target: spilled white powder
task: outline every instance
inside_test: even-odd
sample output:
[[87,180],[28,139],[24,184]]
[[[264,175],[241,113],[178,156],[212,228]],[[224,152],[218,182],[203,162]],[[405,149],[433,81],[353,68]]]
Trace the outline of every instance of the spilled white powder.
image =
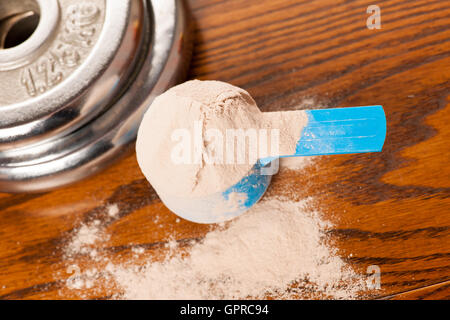
[[107,209],[108,216],[112,218],[117,218],[117,217],[119,213],[119,208],[117,204],[112,204],[114,205],[109,205]]
[[[108,257],[104,256],[99,245],[109,242],[110,234],[106,233],[104,229],[104,224],[107,220],[112,221],[118,218],[119,208],[116,204],[111,204],[106,207],[106,219],[96,219],[82,224],[74,230],[69,240],[63,248],[63,259],[66,265],[65,273],[71,276],[65,280],[66,287],[72,290],[83,290],[93,288],[95,282],[101,275],[96,267],[88,268],[82,273],[77,260],[79,256],[84,256],[92,267],[102,261],[108,261]],[[80,298],[85,298],[85,295],[80,295]],[[102,277],[102,281],[106,280]]]
[[[329,241],[326,232],[333,226],[321,217],[320,213],[309,208],[309,201],[296,202],[272,198],[264,200],[256,205],[245,214],[222,228],[218,228],[210,232],[199,242],[195,241],[187,248],[178,248],[178,242],[173,239],[167,239],[167,257],[161,261],[150,259],[143,266],[140,257],[144,252],[143,246],[133,249],[134,257],[125,263],[115,264],[107,253],[100,253],[90,261],[91,266],[68,281],[67,287],[79,293],[80,297],[86,298],[82,290],[103,286],[107,283],[116,285],[107,293],[117,299],[217,299],[260,298],[269,297],[291,299],[312,298],[355,298],[365,288],[361,279],[344,261]],[[90,234],[89,238],[108,242],[109,236],[100,228],[88,228]],[[80,233],[71,240],[78,243]],[[74,267],[76,260],[72,259],[69,264]],[[69,243],[68,248],[80,247]],[[95,267],[99,261],[104,267]],[[70,249],[72,256],[77,253]],[[97,250],[91,246],[89,250]],[[83,232],[83,238],[87,235]]]
[[90,247],[100,240],[105,240],[105,237],[109,237],[107,235],[103,235],[101,231],[100,224],[100,220],[95,220],[88,224],[84,224],[79,227],[76,231],[74,235],[68,245],[66,249],[66,254],[79,253],[87,253],[92,254],[92,250],[90,250]]
[[301,170],[312,164],[312,158],[314,157],[289,157],[285,158],[281,158],[280,161],[280,169]]
[[[354,281],[357,277],[325,242],[324,230],[331,226],[322,220],[317,212],[306,210],[307,201],[297,202],[270,200],[256,205],[252,210],[233,222],[227,229],[210,232],[201,243],[194,245],[189,251],[189,256],[185,258],[179,256],[171,257],[162,262],[149,263],[138,271],[132,269],[119,267],[114,270],[115,279],[124,290],[121,298],[132,299],[215,299],[264,298],[268,293],[288,297],[312,288],[318,293],[337,298],[352,297],[358,292],[358,286],[339,287],[341,281]],[[307,286],[294,289],[287,295],[284,291],[297,281]]]

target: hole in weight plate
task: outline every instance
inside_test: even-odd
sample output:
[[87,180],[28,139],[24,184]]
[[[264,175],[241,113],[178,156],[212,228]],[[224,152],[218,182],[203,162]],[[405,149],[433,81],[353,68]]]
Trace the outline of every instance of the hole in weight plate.
[[20,1],[0,0],[0,49],[6,49],[18,46],[27,40],[34,32],[36,30],[40,20],[40,9],[36,0],[26,0]]

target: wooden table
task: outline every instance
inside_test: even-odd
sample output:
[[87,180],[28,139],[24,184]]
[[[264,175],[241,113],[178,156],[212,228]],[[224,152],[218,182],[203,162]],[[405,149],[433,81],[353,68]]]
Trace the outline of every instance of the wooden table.
[[[282,193],[286,187],[298,187],[297,198],[311,196],[335,226],[331,234],[342,255],[359,272],[364,273],[369,265],[378,265],[381,270],[381,290],[373,293],[371,297],[424,299],[429,298],[450,298],[450,5],[446,0],[403,0],[375,1],[381,8],[382,29],[366,29],[367,9],[374,1],[290,0],[190,0],[188,3],[196,22],[195,49],[189,78],[223,80],[244,88],[252,94],[262,110],[289,109],[308,99],[321,106],[336,107],[381,104],[385,108],[388,124],[387,140],[382,153],[323,157],[316,159],[316,164],[305,172],[285,171],[275,178],[269,192],[273,194]],[[149,254],[158,255],[158,244],[172,234],[178,239],[200,238],[208,232],[208,227],[183,221],[175,223],[176,217],[163,206],[139,170],[134,153],[102,173],[74,185],[52,192],[37,194],[0,194],[0,299],[77,298],[65,292],[61,280],[69,276],[62,261],[62,248],[73,231],[81,222],[102,217],[106,206],[113,203],[120,206],[120,219],[104,227],[112,236],[105,250],[126,258],[134,246],[143,245]],[[106,297],[106,293],[96,291],[86,297],[99,298]],[[159,214],[160,220],[157,224],[151,218]]]

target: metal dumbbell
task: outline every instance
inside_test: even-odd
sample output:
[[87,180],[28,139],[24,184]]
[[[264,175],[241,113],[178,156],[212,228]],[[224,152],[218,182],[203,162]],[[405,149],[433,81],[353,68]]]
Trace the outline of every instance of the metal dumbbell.
[[121,155],[134,142],[139,124],[145,111],[155,97],[180,80],[189,60],[189,24],[181,0],[24,0],[18,1],[0,0],[0,192],[32,192],[49,190],[84,178],[104,168]]

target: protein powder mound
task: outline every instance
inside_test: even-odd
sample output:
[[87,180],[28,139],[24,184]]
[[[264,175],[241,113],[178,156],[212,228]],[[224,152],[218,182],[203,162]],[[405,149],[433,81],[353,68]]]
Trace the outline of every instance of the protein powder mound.
[[[244,152],[234,147],[231,152],[227,148],[227,143],[235,144],[234,140],[228,139],[230,130],[265,132],[275,129],[279,131],[279,140],[276,144],[280,154],[293,154],[303,128],[307,122],[306,114],[302,111],[278,112],[262,113],[251,96],[245,90],[220,81],[205,81],[193,80],[174,87],[156,98],[144,117],[139,130],[136,148],[138,162],[141,169],[158,194],[171,195],[179,197],[195,197],[222,192],[238,182],[249,173],[261,151],[248,143]],[[271,155],[274,145],[269,137],[265,143],[267,155]],[[174,161],[174,156],[187,155],[184,162]],[[258,135],[258,141],[262,141],[263,135]],[[219,136],[222,143],[216,143]],[[239,162],[239,157],[244,160]]]
[[[344,261],[330,242],[326,232],[333,226],[322,219],[320,213],[310,207],[309,200],[296,202],[286,199],[271,198],[257,204],[244,215],[222,227],[209,232],[200,242],[194,240],[186,249],[184,240],[167,239],[165,258],[156,261],[151,256],[143,265],[140,256],[146,250],[141,247],[133,248],[133,259],[120,263],[115,263],[109,253],[98,248],[107,247],[107,243],[112,235],[107,234],[96,222],[78,228],[71,241],[66,248],[68,267],[68,272],[78,271],[66,283],[66,287],[81,298],[88,298],[87,292],[100,288],[114,299],[232,299],[265,298],[269,297],[286,299],[319,298],[348,299],[357,297],[365,288],[364,281]],[[83,255],[83,271],[76,261],[77,253]],[[178,247],[179,243],[184,243],[183,249]]]
[[116,267],[113,272],[114,278],[124,291],[118,298],[131,299],[219,299],[264,298],[270,295],[279,298],[291,298],[312,292],[323,297],[342,298],[355,297],[361,286],[357,276],[344,262],[331,247],[327,246],[324,231],[331,226],[321,219],[319,213],[305,209],[308,201],[296,202],[271,199],[258,204],[247,213],[232,223],[227,229],[210,232],[201,243],[192,246],[186,258],[180,255],[169,258],[162,262],[149,263],[145,266],[138,269]]

